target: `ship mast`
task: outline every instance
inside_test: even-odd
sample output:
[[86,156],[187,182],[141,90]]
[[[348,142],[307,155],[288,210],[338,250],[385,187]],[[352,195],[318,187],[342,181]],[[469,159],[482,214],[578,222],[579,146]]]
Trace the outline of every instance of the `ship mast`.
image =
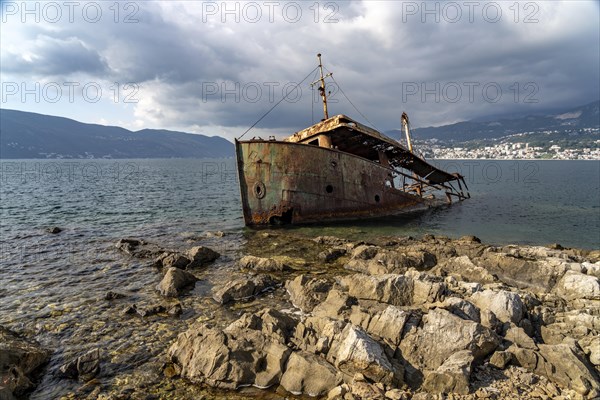
[[413,150],[409,128],[409,122],[408,115],[404,111],[401,118],[401,122],[404,129],[408,147],[409,150],[412,154]]
[[320,78],[318,81],[314,82],[313,81],[313,85],[317,82],[320,82],[320,85],[318,89],[322,98],[324,115],[325,119],[329,118],[328,114],[327,101],[327,96],[325,86],[325,78],[333,75],[330,73],[324,76],[323,73],[323,68],[321,58],[321,53],[317,54],[317,55],[319,63],[320,74]]

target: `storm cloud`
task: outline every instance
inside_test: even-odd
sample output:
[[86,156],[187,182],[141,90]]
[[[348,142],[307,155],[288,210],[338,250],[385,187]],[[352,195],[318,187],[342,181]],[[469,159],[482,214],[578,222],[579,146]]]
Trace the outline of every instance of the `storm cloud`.
[[[414,2],[410,1],[296,2],[121,2],[117,8],[110,2],[81,2],[71,11],[61,1],[62,16],[59,20],[39,2],[39,22],[33,14],[23,15],[22,2],[2,2],[1,81],[19,82],[79,79],[111,85],[136,84],[136,103],[101,101],[94,111],[104,122],[138,127],[179,129],[232,137],[239,135],[285,95],[291,96],[261,122],[259,133],[288,133],[302,128],[322,117],[321,105],[311,85],[318,52],[322,53],[326,70],[332,73],[330,114],[344,113],[363,121],[362,113],[380,130],[397,128],[402,111],[408,111],[415,126],[431,126],[490,115],[574,106],[597,100],[600,89],[599,2]],[[78,119],[65,104],[34,104],[3,98],[3,107],[58,114]],[[293,92],[292,88],[308,75],[308,79]],[[360,113],[345,99],[347,95]]]

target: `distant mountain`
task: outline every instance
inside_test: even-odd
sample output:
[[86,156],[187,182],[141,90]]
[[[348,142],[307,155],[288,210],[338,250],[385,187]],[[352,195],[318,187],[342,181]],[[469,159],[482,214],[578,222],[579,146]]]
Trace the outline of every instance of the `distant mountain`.
[[[430,139],[438,139],[444,141],[466,142],[471,140],[499,138],[526,132],[538,132],[554,130],[567,134],[575,129],[586,128],[598,128],[600,124],[600,100],[585,105],[554,112],[535,115],[517,115],[513,117],[507,116],[495,118],[489,117],[481,117],[473,120],[437,127],[417,128],[413,130],[414,136],[417,140]],[[396,131],[391,131],[392,137],[397,137],[400,133]]]
[[234,147],[232,143],[220,137],[210,137],[203,135],[163,130],[146,129],[134,132],[120,127],[83,123],[66,118],[12,110],[0,109],[0,159],[29,158],[184,158],[229,157],[234,155]]

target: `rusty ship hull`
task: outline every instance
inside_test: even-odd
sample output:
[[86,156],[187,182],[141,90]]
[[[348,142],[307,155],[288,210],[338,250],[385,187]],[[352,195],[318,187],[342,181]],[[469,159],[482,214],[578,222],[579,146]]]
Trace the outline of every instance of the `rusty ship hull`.
[[430,207],[435,204],[434,200],[393,188],[389,183],[392,175],[389,167],[385,167],[378,163],[336,149],[283,141],[252,140],[242,142],[236,141],[237,165],[245,225],[259,225],[289,223],[309,223],[381,217]]

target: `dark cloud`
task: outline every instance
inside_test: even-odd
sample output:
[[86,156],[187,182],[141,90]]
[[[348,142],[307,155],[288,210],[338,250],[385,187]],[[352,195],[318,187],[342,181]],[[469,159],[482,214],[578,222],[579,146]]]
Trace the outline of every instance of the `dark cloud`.
[[84,42],[75,37],[70,37],[63,39],[58,39],[42,34],[37,34],[33,44],[26,55],[16,54],[10,54],[2,59],[2,68],[4,72],[13,73],[22,73],[37,76],[47,76],[66,75],[74,73],[84,73],[102,76],[106,74],[108,70],[106,62],[96,50],[87,46]]
[[[200,2],[137,2],[136,23],[114,23],[109,17],[94,25],[80,21],[47,29],[42,36],[39,27],[18,27],[31,57],[24,57],[13,47],[9,59],[3,49],[3,72],[26,75],[84,73],[117,82],[134,82],[140,84],[142,101],[137,105],[135,116],[166,127],[205,126],[243,127],[251,124],[281,98],[284,86],[298,82],[316,66],[316,52],[322,52],[325,64],[357,107],[380,129],[397,128],[402,111],[408,111],[416,127],[434,125],[513,111],[536,110],[581,104],[597,99],[600,88],[599,67],[598,2],[535,2],[537,23],[526,24],[523,20],[529,10],[521,9],[518,20],[509,8],[513,3],[483,2],[471,22],[461,1],[463,16],[451,24],[443,14],[437,23],[434,16],[408,13],[410,7],[423,7],[424,2],[334,2],[334,9],[321,9],[316,24],[313,3],[302,3],[302,18],[294,23],[275,13],[273,23],[264,15],[260,21],[250,22],[241,15],[238,23],[231,16],[223,23],[222,10],[208,19]],[[285,102],[262,122],[260,126],[288,132],[302,128],[321,116],[321,103],[313,103],[308,82],[301,86],[302,96],[296,103]],[[351,104],[334,89],[330,113],[345,113],[362,120]],[[502,4],[503,17],[493,23],[482,16],[481,9],[487,3]],[[502,88],[502,96],[496,101],[483,92],[485,85]],[[337,22],[322,22],[332,11]],[[444,7],[448,3],[430,2],[427,7]],[[463,90],[458,99],[454,98],[456,85]],[[423,97],[423,88],[435,91]],[[265,3],[257,2],[265,14]],[[256,100],[256,87],[262,90]],[[408,88],[419,91],[409,95]]]

